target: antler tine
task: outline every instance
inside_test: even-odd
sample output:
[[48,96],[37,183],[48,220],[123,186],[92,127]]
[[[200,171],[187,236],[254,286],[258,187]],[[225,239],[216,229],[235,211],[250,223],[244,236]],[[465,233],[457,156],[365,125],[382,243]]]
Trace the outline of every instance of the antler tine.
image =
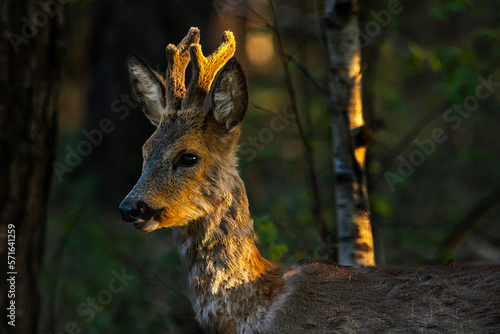
[[201,107],[208,92],[215,76],[219,69],[223,67],[226,63],[234,54],[236,45],[233,33],[230,31],[225,31],[223,35],[221,44],[219,46],[210,56],[206,57],[203,54],[202,49],[200,44],[195,44],[190,47],[190,52],[192,60],[193,72],[193,76],[187,90],[186,97],[182,103],[182,109],[187,109],[191,107]]
[[166,47],[166,54],[168,63],[166,73],[166,105],[175,110],[179,109],[186,92],[185,83],[185,71],[190,59],[190,54],[189,50],[192,45],[199,43],[200,37],[200,33],[199,29],[195,27],[191,27],[188,33],[184,38],[177,46],[170,44]]

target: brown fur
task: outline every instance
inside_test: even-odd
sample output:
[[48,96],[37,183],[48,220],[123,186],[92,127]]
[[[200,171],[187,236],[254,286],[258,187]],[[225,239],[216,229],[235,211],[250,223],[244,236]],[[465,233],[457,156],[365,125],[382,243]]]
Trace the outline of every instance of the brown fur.
[[[234,38],[227,32],[221,48],[209,58],[213,66],[208,66],[197,45],[196,31],[191,29],[190,34],[177,48],[182,51],[190,48],[195,62],[195,78],[206,78],[193,81],[183,101],[179,84],[184,82],[183,65],[169,64],[169,69],[178,69],[171,73],[166,86],[158,87],[163,84],[140,60],[131,61],[132,85],[147,115],[158,128],[143,146],[144,165],[140,179],[119,207],[125,220],[134,222],[134,226],[144,232],[163,227],[172,227],[181,258],[188,274],[192,303],[198,322],[210,333],[496,333],[500,330],[500,268],[496,266],[469,267],[460,266],[404,270],[392,270],[381,268],[351,268],[314,262],[303,263],[288,269],[280,268],[266,261],[260,254],[254,243],[254,232],[244,185],[238,174],[235,148],[240,132],[240,124],[246,112],[248,101],[245,75],[235,59],[227,60],[234,51]],[[215,72],[226,63],[213,83],[212,105],[208,113],[201,111],[201,102],[206,95]],[[186,153],[196,156],[196,163],[189,166],[180,163]],[[167,98],[158,93],[164,91]]]

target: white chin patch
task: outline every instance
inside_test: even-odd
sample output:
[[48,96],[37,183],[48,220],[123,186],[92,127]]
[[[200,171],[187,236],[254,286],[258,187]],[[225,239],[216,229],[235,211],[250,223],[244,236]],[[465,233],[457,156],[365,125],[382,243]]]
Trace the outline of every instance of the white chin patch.
[[134,227],[142,232],[149,232],[153,231],[157,229],[159,225],[159,222],[153,220],[149,220],[149,221],[137,223],[133,223]]

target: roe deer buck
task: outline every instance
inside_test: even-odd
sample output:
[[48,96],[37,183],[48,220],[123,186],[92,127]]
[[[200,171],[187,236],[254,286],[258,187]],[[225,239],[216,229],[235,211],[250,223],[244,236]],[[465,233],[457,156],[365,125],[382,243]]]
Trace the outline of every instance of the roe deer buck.
[[[138,56],[131,56],[128,63],[133,89],[146,115],[157,128],[143,146],[143,169],[140,179],[120,205],[122,218],[141,231],[151,231],[163,227],[172,227],[181,258],[188,272],[192,304],[198,321],[208,332],[221,333],[500,333],[500,270],[498,266],[454,266],[409,270],[392,270],[374,267],[359,269],[315,262],[303,262],[289,269],[280,268],[268,262],[261,256],[254,243],[254,233],[244,185],[237,172],[236,143],[240,133],[240,124],[247,110],[248,96],[245,74],[234,56],[235,42],[232,32],[225,31],[221,44],[213,54],[205,58],[199,44],[199,29],[191,28],[188,34],[177,47],[171,44],[166,49],[168,66],[165,79],[150,69]],[[186,92],[184,83],[185,69],[191,59],[193,67],[193,76]],[[211,88],[210,105],[204,112],[204,100]]]

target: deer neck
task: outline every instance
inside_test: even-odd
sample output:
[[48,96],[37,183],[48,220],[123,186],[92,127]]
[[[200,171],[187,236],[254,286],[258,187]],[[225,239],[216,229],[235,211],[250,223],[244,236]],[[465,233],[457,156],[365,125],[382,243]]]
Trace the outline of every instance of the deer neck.
[[255,313],[259,306],[262,312],[271,301],[267,287],[276,275],[277,268],[264,259],[260,254],[254,242],[254,233],[248,207],[248,201],[243,183],[237,175],[228,200],[214,209],[214,211],[202,218],[191,222],[185,227],[178,227],[174,229],[174,237],[179,247],[179,253],[183,263],[188,272],[190,289],[193,306],[197,319],[207,327],[218,328],[216,332],[223,332],[235,330],[238,322],[237,316],[241,317],[243,322],[263,316]]

